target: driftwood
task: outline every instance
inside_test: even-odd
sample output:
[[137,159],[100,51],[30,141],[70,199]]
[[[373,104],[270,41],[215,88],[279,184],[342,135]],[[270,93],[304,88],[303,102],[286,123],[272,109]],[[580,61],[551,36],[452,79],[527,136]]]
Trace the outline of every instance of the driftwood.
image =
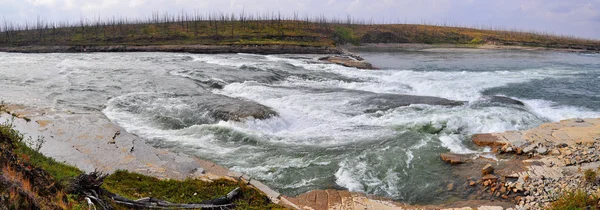
[[[236,206],[232,202],[240,195],[241,191],[239,187],[233,190],[226,195],[222,197],[200,203],[192,204],[179,204],[157,199],[151,197],[143,198],[136,200],[131,200],[114,193],[105,190],[100,187],[107,175],[99,172],[93,172],[89,174],[83,174],[77,177],[71,189],[72,192],[81,194],[90,200],[102,210],[112,210],[111,202],[113,202],[128,207],[138,209],[198,209],[221,210],[232,209]],[[108,197],[108,201],[104,200]]]

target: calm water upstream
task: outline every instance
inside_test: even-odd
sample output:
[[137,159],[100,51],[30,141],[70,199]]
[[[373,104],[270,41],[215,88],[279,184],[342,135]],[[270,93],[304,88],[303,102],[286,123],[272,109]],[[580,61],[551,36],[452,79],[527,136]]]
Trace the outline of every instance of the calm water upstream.
[[[469,138],[471,134],[531,128],[546,122],[577,117],[600,117],[600,55],[594,54],[544,52],[468,50],[439,50],[427,51],[367,52],[359,53],[383,70],[359,70],[319,62],[316,55],[276,55],[270,56],[243,54],[202,55],[167,53],[30,54],[0,53],[0,98],[7,102],[72,111],[76,113],[102,112],[111,120],[157,147],[180,151],[213,161],[261,180],[285,194],[294,195],[314,189],[341,188],[389,197],[409,203],[438,201],[446,198],[445,183],[450,178],[449,167],[438,158],[442,152],[477,153],[485,150],[472,145]],[[233,100],[221,100],[220,95],[242,99],[239,103],[254,102],[273,108],[279,115],[265,120],[247,119],[242,122],[227,122],[214,119],[204,103],[228,105]],[[405,94],[437,97],[466,102],[459,106],[426,105],[394,106],[394,97]],[[490,100],[490,96],[505,96],[525,102],[524,106]]]

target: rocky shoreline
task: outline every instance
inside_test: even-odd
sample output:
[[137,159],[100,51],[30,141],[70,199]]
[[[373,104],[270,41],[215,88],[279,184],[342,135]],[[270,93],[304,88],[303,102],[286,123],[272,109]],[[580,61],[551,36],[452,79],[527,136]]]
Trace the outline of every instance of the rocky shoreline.
[[6,105],[6,109],[9,113],[0,113],[0,121],[11,121],[15,128],[26,136],[37,137],[43,141],[40,146],[40,152],[61,162],[74,166],[87,173],[98,171],[110,173],[120,170],[125,170],[162,179],[172,179],[181,180],[192,178],[207,181],[225,179],[244,183],[257,189],[269,198],[272,202],[289,208],[296,209],[293,203],[289,201],[279,193],[271,189],[266,185],[241,173],[233,171],[209,161],[184,154],[156,148],[149,144],[142,138],[127,131],[109,120],[104,116],[98,113],[82,113],[62,112],[51,109],[42,109],[17,105]]
[[[440,205],[413,206],[390,200],[342,190],[316,190],[294,197],[282,195],[262,183],[252,179],[244,174],[232,171],[208,161],[185,155],[154,148],[139,137],[131,134],[101,116],[91,114],[61,113],[51,110],[12,105],[7,107],[18,117],[15,121],[16,128],[31,136],[45,136],[45,142],[41,152],[58,160],[78,167],[85,171],[101,170],[107,172],[123,169],[157,177],[175,179],[196,178],[208,180],[226,178],[244,182],[260,190],[274,202],[292,209],[452,209],[456,207],[463,209],[472,207],[480,209],[544,209],[564,193],[574,189],[584,189],[587,193],[598,194],[600,188],[596,183],[585,181],[582,171],[588,169],[597,169],[600,165],[600,119],[574,119],[545,124],[531,130],[486,134],[477,134],[472,137],[475,144],[484,147],[491,147],[492,152],[485,154],[441,154],[442,160],[454,165],[455,171],[461,176],[464,183],[457,182],[449,184],[448,190],[469,190],[475,192],[469,199]],[[3,120],[11,117],[4,114]]]
[[480,155],[450,154],[441,154],[442,160],[454,165],[459,170],[468,170],[462,175],[470,188],[478,190],[476,197],[504,201],[514,203],[516,209],[546,209],[564,194],[578,189],[592,195],[600,195],[597,177],[592,177],[593,180],[585,180],[583,172],[587,170],[595,172],[600,168],[600,119],[588,118],[590,119],[573,119],[544,124],[536,128],[524,131],[509,131],[501,133],[479,134],[473,135],[472,139],[475,144],[484,147],[490,147],[493,151],[489,154],[496,157],[496,159],[487,158]]

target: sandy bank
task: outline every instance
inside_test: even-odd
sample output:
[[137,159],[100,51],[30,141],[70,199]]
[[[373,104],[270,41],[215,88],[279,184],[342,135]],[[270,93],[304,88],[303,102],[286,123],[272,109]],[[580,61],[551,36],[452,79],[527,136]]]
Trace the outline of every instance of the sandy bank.
[[179,52],[205,54],[236,53],[267,54],[339,54],[343,53],[339,49],[330,47],[301,46],[289,45],[149,45],[145,46],[127,45],[111,45],[109,46],[33,46],[11,47],[0,47],[0,52],[31,53],[71,53],[94,52]]

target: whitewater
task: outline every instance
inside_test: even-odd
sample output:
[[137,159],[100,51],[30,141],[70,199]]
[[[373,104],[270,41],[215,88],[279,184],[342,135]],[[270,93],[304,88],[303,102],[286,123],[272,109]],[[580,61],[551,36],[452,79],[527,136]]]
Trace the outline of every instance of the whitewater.
[[[318,61],[319,55],[269,55],[235,54],[202,55],[170,53],[17,54],[0,52],[0,98],[7,102],[70,111],[76,113],[101,113],[130,132],[140,136],[154,146],[197,156],[249,175],[288,195],[295,195],[315,189],[335,188],[388,197],[410,203],[427,202],[444,199],[445,182],[453,179],[448,165],[440,160],[439,154],[446,152],[480,154],[488,150],[473,145],[469,138],[472,134],[527,129],[544,123],[571,118],[600,117],[600,55],[533,51],[475,50],[451,49],[446,50],[396,51],[364,51],[359,54],[382,70],[360,70]],[[229,106],[233,103],[246,106],[257,104],[270,108],[278,114],[265,119],[245,118],[238,121],[215,119],[212,106]],[[417,103],[404,106],[394,99],[405,95],[433,97],[459,102],[459,105]],[[524,105],[493,100],[495,96],[517,100]]]

